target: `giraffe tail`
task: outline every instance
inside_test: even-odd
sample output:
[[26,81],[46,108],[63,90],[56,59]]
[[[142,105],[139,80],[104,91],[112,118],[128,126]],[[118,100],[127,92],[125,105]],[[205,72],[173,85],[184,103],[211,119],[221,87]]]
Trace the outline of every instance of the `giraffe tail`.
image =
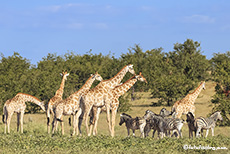
[[6,122],[6,110],[5,105],[3,109],[2,121],[5,125]]
[[49,127],[50,123],[50,111],[48,107],[46,113],[47,111],[47,124]]
[[71,115],[69,118],[69,124],[71,127]]

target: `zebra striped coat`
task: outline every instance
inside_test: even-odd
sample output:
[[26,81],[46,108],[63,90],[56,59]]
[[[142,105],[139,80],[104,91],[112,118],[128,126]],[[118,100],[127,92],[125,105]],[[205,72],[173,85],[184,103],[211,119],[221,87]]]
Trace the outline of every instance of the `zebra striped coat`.
[[[178,131],[180,137],[182,136],[181,133],[181,129],[183,125],[183,120],[179,119],[168,118],[164,118],[160,115],[156,114],[153,112],[149,110],[147,110],[145,116],[143,117],[147,120],[151,119],[152,118],[153,123],[152,125],[155,133],[156,129],[158,132],[158,138],[160,134],[162,139],[165,135],[165,134],[168,135],[167,132],[167,131],[176,130]],[[169,134],[170,136],[170,131]],[[151,123],[151,120],[150,121]]]
[[217,120],[221,120],[222,121],[223,119],[221,115],[221,112],[219,111],[215,112],[209,117],[207,118],[201,117],[197,117],[199,118],[195,119],[194,126],[195,126],[197,130],[196,133],[196,137],[197,137],[201,136],[199,134],[202,129],[208,130],[206,132],[206,136],[204,137],[207,137],[209,132],[209,130],[210,128],[212,132],[212,136],[214,136],[214,129],[216,125]]
[[130,133],[130,128],[133,132],[133,136],[135,136],[135,130],[140,129],[141,135],[141,137],[144,137],[144,129],[146,124],[146,120],[142,117],[139,117],[133,118],[129,115],[125,113],[122,113],[120,116],[120,120],[119,125],[121,126],[124,122],[125,124],[127,129],[128,135],[129,137]]

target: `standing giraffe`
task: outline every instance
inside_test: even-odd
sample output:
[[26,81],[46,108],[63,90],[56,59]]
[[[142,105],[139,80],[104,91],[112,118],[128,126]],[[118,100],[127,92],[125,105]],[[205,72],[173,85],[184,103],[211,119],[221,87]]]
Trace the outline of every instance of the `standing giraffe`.
[[[64,100],[61,101],[57,103],[56,107],[54,109],[54,117],[52,125],[52,133],[54,133],[55,129],[57,126],[57,121],[60,121],[61,123],[62,129],[62,133],[64,136],[64,130],[63,115],[73,115],[73,131],[72,135],[75,135],[75,129],[76,131],[75,125],[75,120],[76,112],[78,111],[79,107],[79,98],[86,90],[90,89],[91,86],[95,80],[101,81],[104,79],[100,76],[101,75],[96,72],[93,76],[92,74],[91,76],[82,87],[78,91],[74,93]],[[77,122],[78,122],[78,118],[76,121]],[[77,133],[78,135],[78,132]]]
[[110,107],[110,99],[108,95],[112,89],[119,85],[121,81],[124,77],[127,72],[129,72],[133,74],[135,74],[135,72],[133,68],[133,65],[130,64],[130,65],[125,66],[119,73],[112,78],[108,80],[104,80],[99,83],[96,87],[85,92],[80,99],[80,108],[77,114],[76,119],[78,119],[82,112],[82,110],[84,114],[85,124],[88,136],[90,136],[91,135],[89,131],[88,124],[88,117],[93,106],[97,106],[99,111],[101,109],[99,108],[105,105],[106,106],[107,116],[107,121],[109,125],[109,130],[111,133],[110,115],[109,111]]
[[54,115],[53,110],[55,106],[58,102],[62,100],[62,98],[64,90],[64,86],[66,79],[67,81],[67,75],[68,77],[69,73],[63,71],[63,72],[59,74],[64,77],[62,77],[62,81],[60,87],[56,92],[54,96],[49,100],[47,110],[46,112],[47,116],[47,129],[49,134],[50,132],[50,114],[52,114],[54,118]]
[[187,95],[182,99],[174,103],[173,108],[172,106],[172,111],[173,115],[171,115],[175,118],[179,118],[183,115],[181,114],[188,114],[188,112],[194,113],[192,114],[195,115],[194,112],[195,114],[195,106],[194,104],[196,99],[200,93],[202,89],[205,89],[205,81],[202,81],[201,83],[196,89],[193,93]]
[[[140,71],[139,75],[135,75],[128,80],[124,83],[118,86],[111,90],[111,93],[109,93],[109,97],[111,100],[110,108],[111,110],[112,115],[111,128],[111,136],[114,137],[114,132],[115,120],[117,111],[119,104],[119,100],[118,100],[120,96],[125,94],[138,80],[142,82],[146,82],[147,83],[146,79],[144,77]],[[102,108],[98,109],[100,110],[95,110],[97,109],[96,105],[94,108],[93,106],[93,124],[94,126],[93,135],[96,135],[97,131],[97,124],[99,119],[99,115]],[[91,124],[90,131],[91,133],[92,127],[92,126]]]
[[30,102],[34,103],[38,105],[42,108],[43,111],[45,111],[45,109],[44,102],[42,102],[37,98],[28,94],[20,93],[19,92],[16,96],[11,99],[7,100],[5,104],[4,103],[3,112],[3,123],[5,123],[5,129],[4,133],[6,133],[6,129],[8,128],[8,133],[10,133],[10,123],[13,113],[16,112],[17,114],[17,131],[19,131],[19,124],[21,127],[21,133],[23,133],[23,118],[26,107],[25,101],[26,102]]

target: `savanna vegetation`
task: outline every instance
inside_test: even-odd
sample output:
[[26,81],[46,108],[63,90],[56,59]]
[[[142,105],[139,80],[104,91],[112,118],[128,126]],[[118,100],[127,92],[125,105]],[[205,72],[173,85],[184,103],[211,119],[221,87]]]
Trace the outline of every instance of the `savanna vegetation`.
[[[221,53],[217,53],[213,55],[212,59],[208,59],[202,53],[201,46],[199,42],[188,39],[184,42],[174,44],[173,51],[163,52],[163,48],[158,48],[145,51],[138,45],[128,49],[128,52],[117,58],[112,55],[93,54],[90,52],[84,55],[80,55],[69,52],[64,55],[49,54],[35,65],[31,64],[29,60],[15,52],[12,56],[6,57],[2,54],[0,64],[0,108],[4,106],[5,101],[13,97],[19,92],[27,93],[47,102],[53,97],[61,82],[61,76],[59,75],[63,70],[67,70],[70,74],[66,82],[63,97],[65,98],[80,88],[90,76],[90,74],[97,72],[105,79],[109,79],[121,70],[126,64],[133,64],[136,73],[141,72],[147,80],[148,84],[137,82],[126,95],[120,98],[119,112],[127,112],[133,116],[143,116],[146,109],[150,109],[155,112],[158,113],[163,106],[170,110],[173,103],[195,89],[203,79],[207,82],[207,89],[200,94],[196,102],[196,116],[202,116],[206,117],[211,113],[218,110],[222,113],[224,119],[215,130],[215,137],[209,137],[206,139],[188,139],[188,129],[186,123],[183,128],[183,139],[168,138],[158,140],[150,138],[143,139],[139,138],[127,138],[125,127],[118,126],[119,118],[117,114],[115,130],[115,138],[110,138],[108,134],[107,125],[104,114],[101,115],[98,127],[99,132],[99,136],[95,137],[77,137],[70,137],[71,128],[65,122],[66,131],[68,135],[62,137],[59,133],[53,136],[48,136],[46,130],[46,120],[45,116],[35,104],[27,103],[27,113],[24,120],[24,126],[25,134],[20,134],[16,133],[16,115],[12,120],[11,128],[13,133],[5,135],[3,133],[3,125],[0,121],[0,153],[23,153],[27,152],[32,153],[59,153],[86,152],[93,153],[97,152],[110,153],[131,153],[135,152],[142,153],[181,153],[185,152],[183,148],[184,144],[220,147],[222,146],[230,148],[230,127],[225,127],[230,125],[229,115],[230,113],[230,52]],[[200,152],[205,153],[216,152],[211,150],[191,150],[186,152],[193,153]],[[126,74],[124,81],[131,77],[131,74]],[[225,150],[219,150],[218,152],[223,153],[230,152]],[[93,87],[99,83],[94,82]]]

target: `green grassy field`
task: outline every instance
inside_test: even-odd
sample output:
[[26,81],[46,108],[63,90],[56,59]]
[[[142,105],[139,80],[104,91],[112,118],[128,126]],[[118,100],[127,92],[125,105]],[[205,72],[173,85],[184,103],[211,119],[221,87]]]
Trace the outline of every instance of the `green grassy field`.
[[[24,117],[24,134],[16,133],[16,115],[13,116],[11,123],[11,134],[4,134],[4,125],[0,121],[0,153],[86,153],[84,152],[91,153],[217,153],[230,153],[230,127],[215,127],[215,136],[212,138],[210,132],[208,138],[190,139],[188,137],[188,127],[185,123],[182,129],[183,138],[179,139],[173,138],[166,138],[159,140],[155,137],[155,138],[148,137],[143,139],[139,137],[140,132],[136,131],[136,137],[131,137],[127,138],[127,132],[124,125],[120,126],[118,124],[120,119],[119,118],[120,113],[117,113],[115,129],[115,137],[111,138],[109,135],[108,126],[106,122],[106,117],[104,112],[100,116],[98,127],[98,136],[94,137],[86,137],[84,124],[82,128],[83,132],[83,136],[81,137],[76,136],[72,137],[70,135],[72,128],[68,125],[68,121],[67,117],[64,118],[65,124],[65,135],[62,137],[60,131],[56,134],[52,136],[47,134],[46,125],[46,117],[44,113],[40,114],[26,114]],[[209,81],[206,85],[206,90],[201,92],[195,103],[196,109],[195,116],[205,116],[210,113],[213,106],[210,101],[214,93],[214,89],[215,83]],[[130,102],[132,105],[132,110],[127,112],[129,114],[133,117],[139,116],[143,116],[146,110],[149,109],[157,113],[158,113],[163,106],[159,107],[152,107],[151,103],[157,101],[150,98],[150,93],[138,93],[143,96],[141,99]],[[185,150],[182,146],[187,145],[193,147],[195,146],[199,148],[199,146],[206,147],[225,147],[229,150],[212,150],[214,149],[204,150],[193,149]],[[171,107],[165,107],[170,111]],[[185,115],[181,117],[185,120]]]

